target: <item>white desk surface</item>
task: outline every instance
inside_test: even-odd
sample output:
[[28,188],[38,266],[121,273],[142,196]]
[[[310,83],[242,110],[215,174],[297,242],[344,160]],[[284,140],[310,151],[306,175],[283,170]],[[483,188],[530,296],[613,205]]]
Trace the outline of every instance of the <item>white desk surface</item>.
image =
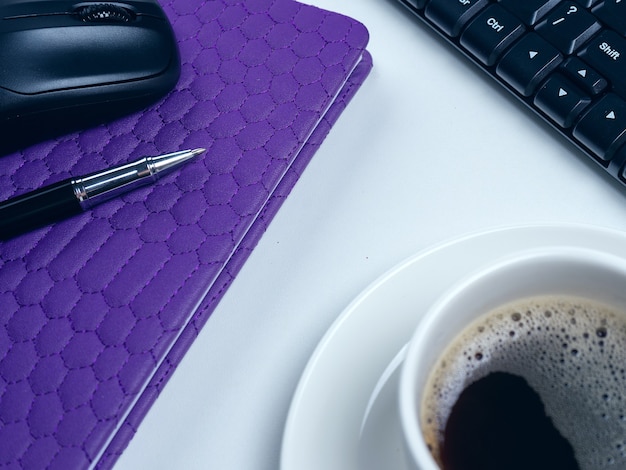
[[626,189],[621,189],[576,150],[509,97],[468,61],[463,61],[392,0],[308,0],[318,7],[343,13],[364,23],[370,31],[370,50],[375,61],[372,72],[325,141],[145,420],[117,464],[116,469],[175,469],[278,470],[282,435],[291,399],[305,365],[321,337],[350,301],[384,272],[411,255],[440,241],[501,226],[555,222],[585,223],[626,230]]

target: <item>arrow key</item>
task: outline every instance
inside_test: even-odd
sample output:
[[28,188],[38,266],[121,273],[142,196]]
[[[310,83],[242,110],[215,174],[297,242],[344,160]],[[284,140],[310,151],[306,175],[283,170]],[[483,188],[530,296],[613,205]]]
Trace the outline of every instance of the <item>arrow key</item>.
[[562,127],[567,128],[571,126],[576,118],[579,116],[590,103],[591,99],[586,95],[577,87],[564,77],[558,74],[555,74],[547,80],[539,90],[533,103],[554,121]]
[[573,130],[573,134],[576,139],[588,148],[602,161],[607,162],[612,159],[616,151],[626,140],[626,102],[615,94],[609,93],[590,108]]
[[540,81],[542,80],[562,62],[562,56],[556,48],[534,33],[530,33],[525,36],[506,53],[497,67],[496,73],[523,96],[529,96],[533,94]]
[[583,88],[588,93],[592,95],[596,95],[604,91],[608,84],[606,80],[595,70],[576,57],[571,57],[562,66],[565,72],[573,82]]

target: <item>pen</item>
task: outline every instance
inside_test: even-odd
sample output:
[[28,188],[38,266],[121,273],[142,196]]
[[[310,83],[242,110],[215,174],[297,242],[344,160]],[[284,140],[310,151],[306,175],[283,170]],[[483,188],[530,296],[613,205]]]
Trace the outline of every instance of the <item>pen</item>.
[[5,240],[29,231],[75,215],[91,208],[99,203],[155,181],[164,174],[172,170],[205,151],[204,148],[191,149],[152,157],[145,157],[129,163],[79,177],[67,179],[51,185],[10,199],[0,204],[0,239]]

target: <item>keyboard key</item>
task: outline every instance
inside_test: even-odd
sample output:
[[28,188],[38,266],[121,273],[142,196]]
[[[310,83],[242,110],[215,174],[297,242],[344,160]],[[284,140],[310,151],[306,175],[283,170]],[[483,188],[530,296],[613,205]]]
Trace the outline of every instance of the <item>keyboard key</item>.
[[425,4],[426,4],[427,0],[407,0],[409,4],[418,9],[420,9],[424,8]]
[[600,30],[601,27],[592,14],[582,8],[575,2],[568,1],[560,4],[537,26],[536,31],[542,36],[566,54],[570,54],[576,50],[595,33]]
[[626,140],[626,101],[614,94],[610,93],[603,97],[599,102],[592,106],[575,127],[573,134],[575,138],[587,147],[602,161],[610,161],[615,152]]
[[626,35],[626,1],[618,0],[605,0],[603,3],[593,9],[593,13],[599,17],[601,21],[602,21],[610,27],[616,30],[622,35]]
[[502,53],[512,42],[523,34],[524,28],[520,21],[512,14],[499,5],[492,5],[477,16],[468,26],[461,36],[460,43],[464,47],[479,60],[486,65],[493,65]]
[[562,56],[558,50],[536,34],[531,32],[525,36],[506,53],[498,65],[496,73],[510,85],[524,96],[531,96],[539,84],[549,73],[558,67],[562,60]]
[[576,85],[580,86],[583,90],[592,95],[596,95],[605,90],[608,85],[607,81],[595,70],[576,57],[571,57],[564,63],[562,67],[565,73],[573,80]]
[[617,174],[617,178],[621,180],[622,182],[626,182],[626,145],[619,150],[611,163],[613,168],[608,167],[610,172],[612,168]]
[[425,16],[442,29],[447,34],[453,37],[458,36],[462,28],[466,25],[469,20],[488,4],[488,0],[431,0],[425,10]]
[[585,62],[589,64],[603,74],[613,87],[614,91],[626,98],[626,39],[621,37],[612,31],[604,31],[590,41],[583,51],[579,52],[579,57]]
[[551,9],[559,3],[559,0],[500,0],[500,4],[520,18],[526,25],[531,26],[535,24]]
[[553,74],[543,85],[538,91],[533,103],[553,120],[563,128],[569,128],[577,118],[591,102],[590,98],[568,80],[559,74]]
[[422,20],[415,23],[428,25],[451,45],[473,59],[477,66],[503,86],[505,90],[523,99],[524,103],[563,137],[577,144],[588,157],[601,164],[605,171],[626,187],[626,0],[397,0]]
[[599,3],[600,0],[578,0],[578,3],[582,6],[587,8]]

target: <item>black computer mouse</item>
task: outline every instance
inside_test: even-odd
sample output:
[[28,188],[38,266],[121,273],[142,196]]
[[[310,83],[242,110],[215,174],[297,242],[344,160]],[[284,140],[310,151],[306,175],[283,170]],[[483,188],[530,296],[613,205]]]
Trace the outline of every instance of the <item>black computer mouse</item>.
[[0,147],[18,147],[72,129],[111,119],[141,108],[161,97],[174,87],[180,75],[180,58],[174,32],[160,5],[155,0],[132,0],[121,2],[74,1],[68,0],[0,0]]

